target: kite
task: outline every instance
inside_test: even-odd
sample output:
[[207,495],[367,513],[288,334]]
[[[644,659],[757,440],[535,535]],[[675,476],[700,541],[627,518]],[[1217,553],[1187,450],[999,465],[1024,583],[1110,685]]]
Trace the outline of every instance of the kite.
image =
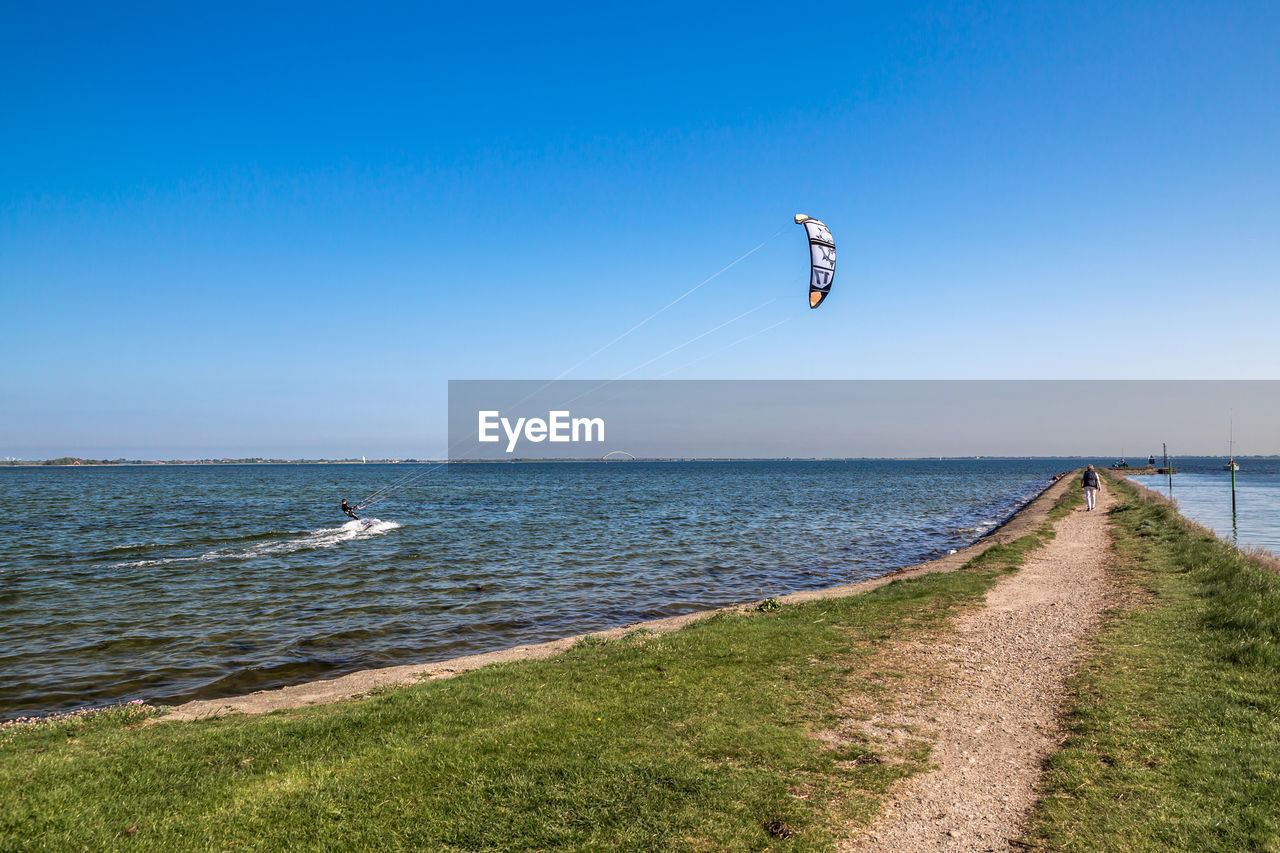
[[809,301],[811,309],[816,308],[822,303],[830,292],[835,270],[835,245],[831,233],[823,222],[802,214],[795,214],[794,222],[805,227],[809,243],[811,256],[811,275],[809,287]]

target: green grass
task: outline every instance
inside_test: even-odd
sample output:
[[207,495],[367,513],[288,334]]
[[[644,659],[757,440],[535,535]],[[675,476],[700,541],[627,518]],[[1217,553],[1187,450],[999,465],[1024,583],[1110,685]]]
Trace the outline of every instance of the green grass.
[[1280,577],[1262,569],[1207,532],[1182,520],[1168,504],[1142,498],[1130,484],[1107,478],[1122,502],[1110,514],[1116,538],[1115,577],[1130,599],[1112,612],[1093,654],[1074,683],[1078,698],[1069,718],[1069,741],[1048,763],[1043,798],[1033,818],[1027,840],[1035,848],[1057,850],[1280,851]]
[[140,726],[135,713],[103,714],[89,722],[11,728],[0,735],[0,849],[279,850],[401,849],[406,850],[828,850],[842,825],[869,820],[892,781],[926,767],[927,749],[906,761],[879,761],[871,744],[829,745],[811,735],[836,724],[842,697],[860,693],[883,698],[885,687],[860,678],[881,650],[929,631],[949,630],[951,619],[1053,532],[1048,528],[991,550],[960,571],[894,582],[864,595],[713,616],[672,634],[637,632],[621,640],[584,642],[556,659],[491,666],[459,677],[381,693],[362,701],[260,716]]

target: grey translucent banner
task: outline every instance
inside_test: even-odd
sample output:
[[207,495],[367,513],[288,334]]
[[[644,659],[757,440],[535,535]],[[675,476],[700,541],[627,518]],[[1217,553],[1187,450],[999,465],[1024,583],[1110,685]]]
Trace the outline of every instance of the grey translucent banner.
[[1235,454],[1266,455],[1280,452],[1280,381],[1000,381],[954,381],[632,380],[620,381],[454,380],[449,383],[449,458],[455,460],[650,458],[654,459],[905,458],[940,456],[1146,456],[1159,453],[1163,443],[1180,456],[1226,453],[1230,421],[1234,420]]

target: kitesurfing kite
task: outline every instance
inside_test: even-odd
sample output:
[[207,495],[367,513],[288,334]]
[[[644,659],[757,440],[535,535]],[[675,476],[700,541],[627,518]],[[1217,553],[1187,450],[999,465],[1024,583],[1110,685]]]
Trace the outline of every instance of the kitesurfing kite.
[[805,226],[811,253],[811,271],[809,299],[811,309],[816,308],[821,304],[830,292],[835,270],[835,247],[832,235],[824,223],[803,214],[796,214],[794,218],[796,224]]

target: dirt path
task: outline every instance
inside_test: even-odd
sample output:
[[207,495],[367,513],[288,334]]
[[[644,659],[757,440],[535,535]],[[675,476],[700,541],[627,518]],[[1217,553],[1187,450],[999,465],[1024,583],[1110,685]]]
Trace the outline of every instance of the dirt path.
[[890,746],[924,738],[933,742],[931,772],[904,780],[890,795],[879,819],[840,847],[841,851],[1010,851],[1034,802],[1043,759],[1061,742],[1060,711],[1065,695],[1065,681],[1079,661],[1084,641],[1097,626],[1106,598],[1104,567],[1109,545],[1105,511],[1112,501],[1104,486],[1095,511],[1079,510],[1056,524],[1056,539],[1030,555],[1026,565],[991,588],[984,606],[959,617],[956,635],[903,649],[892,656],[892,665],[901,671],[926,674],[915,686],[898,695],[898,709],[852,725],[866,737]]

